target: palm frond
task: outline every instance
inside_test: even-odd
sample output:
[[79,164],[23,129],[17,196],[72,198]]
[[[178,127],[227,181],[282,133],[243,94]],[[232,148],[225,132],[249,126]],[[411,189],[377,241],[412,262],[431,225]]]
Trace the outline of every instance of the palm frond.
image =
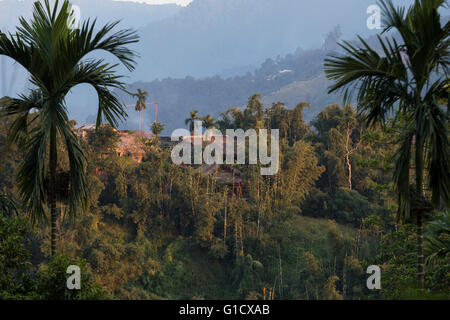
[[124,84],[120,81],[121,77],[116,75],[114,71],[114,65],[111,66],[103,62],[103,60],[97,60],[78,64],[67,77],[67,80],[61,88],[61,94],[66,95],[70,89],[79,84],[89,84],[96,90],[98,97],[97,127],[101,124],[103,116],[107,120],[110,125],[114,127],[118,127],[118,122],[126,118],[127,114],[122,104],[114,92],[114,89],[124,89]]
[[124,90],[124,84],[114,70],[118,64],[111,65],[100,59],[86,59],[87,55],[98,50],[112,54],[129,70],[134,70],[136,53],[127,47],[139,41],[137,34],[134,30],[125,30],[113,31],[119,22],[112,22],[98,29],[95,21],[85,20],[79,29],[71,29],[69,21],[73,18],[69,1],[55,1],[53,7],[48,0],[34,2],[32,19],[28,21],[24,18],[19,19],[20,24],[15,33],[6,35],[0,32],[0,55],[8,56],[20,64],[29,72],[31,84],[40,89],[28,95],[21,95],[15,99],[2,111],[2,115],[15,117],[9,133],[10,141],[20,145],[23,158],[16,176],[21,200],[34,222],[47,220],[48,214],[49,195],[48,178],[51,160],[57,159],[57,149],[54,159],[50,159],[50,146],[55,146],[57,142],[62,142],[64,151],[67,155],[70,169],[69,186],[67,203],[71,217],[86,207],[87,200],[85,170],[86,160],[82,150],[70,126],[65,103],[65,97],[72,88],[80,84],[89,84],[96,90],[99,102],[97,118],[97,128],[104,118],[114,127],[128,115],[113,90]]
[[350,98],[357,92],[357,96],[358,110],[360,114],[365,114],[367,122],[371,125],[377,122],[383,122],[387,115],[391,113],[400,99],[407,98],[408,82],[407,71],[403,63],[400,51],[400,47],[395,40],[383,40],[379,35],[378,40],[385,56],[382,56],[374,50],[361,38],[359,38],[362,48],[357,48],[348,42],[344,42],[340,45],[348,55],[340,56],[333,55],[325,60],[325,72],[329,78],[335,82],[329,89],[329,93],[341,90]]
[[[378,36],[379,49],[373,49],[360,37],[361,46],[357,47],[347,42],[340,45],[345,54],[329,56],[325,61],[325,70],[327,77],[335,82],[330,88],[330,92],[343,90],[347,99],[351,99],[355,92],[359,112],[370,126],[377,123],[385,124],[392,118],[391,124],[400,127],[399,147],[396,154],[396,164],[394,172],[394,182],[398,197],[399,219],[410,219],[412,213],[410,189],[410,170],[414,164],[416,191],[423,197],[423,188],[430,190],[434,206],[449,205],[450,173],[450,153],[448,129],[449,111],[445,112],[442,102],[449,94],[447,90],[450,58],[449,46],[450,24],[442,25],[438,9],[448,2],[441,0],[417,0],[408,8],[395,6],[391,0],[381,0],[384,29],[383,36]],[[394,29],[401,36],[399,41],[392,37],[388,40],[386,33]],[[425,185],[423,177],[428,178]]]

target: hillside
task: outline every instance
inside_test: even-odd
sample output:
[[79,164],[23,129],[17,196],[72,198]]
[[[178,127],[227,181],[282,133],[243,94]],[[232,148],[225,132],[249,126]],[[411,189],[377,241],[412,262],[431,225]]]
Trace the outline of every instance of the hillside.
[[[192,110],[198,110],[200,115],[210,114],[214,117],[219,117],[221,113],[232,107],[241,107],[245,106],[249,97],[255,93],[260,93],[263,97],[263,102],[268,106],[279,101],[284,102],[288,108],[292,108],[302,101],[311,102],[311,110],[305,110],[305,119],[310,120],[327,105],[341,102],[337,95],[327,95],[327,88],[329,84],[323,73],[323,60],[327,53],[325,46],[321,49],[309,50],[299,50],[282,58],[272,59],[267,59],[255,72],[240,76],[225,78],[217,76],[198,79],[187,77],[183,79],[174,79],[170,78],[148,82],[135,82],[127,88],[134,93],[138,88],[148,91],[150,101],[160,101],[159,116],[159,121],[165,125],[165,134],[169,135],[176,128],[185,127],[184,120]],[[137,128],[138,117],[134,109],[130,108],[127,122],[123,124],[123,128]],[[154,120],[154,105],[143,112],[144,127],[148,128]],[[130,96],[123,94],[121,96],[128,104],[133,105],[133,100]],[[87,122],[92,122],[94,118],[90,116]],[[334,45],[336,39],[332,39]]]
[[[377,30],[369,30],[366,25],[367,15],[366,11],[369,6],[374,4],[374,0],[346,0],[342,1],[328,0],[305,1],[291,0],[195,0],[176,15],[151,24],[138,30],[144,39],[137,48],[142,56],[139,69],[132,75],[133,79],[149,81],[157,78],[174,77],[179,78],[188,75],[195,77],[204,77],[216,75],[223,75],[231,70],[244,72],[251,70],[251,66],[257,67],[269,57],[283,56],[294,51],[299,47],[306,49],[321,47],[326,34],[337,25],[342,27],[343,38],[350,39],[356,34],[367,36],[376,34]],[[411,0],[396,0],[397,4],[411,3]]]
[[[141,56],[136,70],[131,74],[122,68],[118,70],[134,88],[140,86],[148,89],[153,99],[161,102],[161,118],[166,124],[167,131],[181,126],[186,113],[196,108],[205,113],[216,115],[230,107],[244,105],[249,96],[256,92],[263,94],[265,103],[284,101],[291,107],[301,100],[308,100],[313,104],[311,113],[305,116],[308,120],[321,108],[331,102],[337,102],[320,89],[328,87],[323,78],[317,78],[321,72],[323,58],[327,50],[332,50],[336,44],[326,34],[337,25],[341,26],[342,38],[351,39],[357,33],[368,36],[376,33],[366,28],[366,9],[371,0],[346,1],[320,0],[321,4],[288,0],[195,0],[186,7],[171,5],[149,5],[140,3],[105,0],[92,1],[86,0],[75,0],[74,3],[82,9],[82,19],[98,17],[99,25],[122,18],[120,27],[137,28],[141,38],[139,45],[133,47]],[[74,88],[66,99],[71,117],[80,123],[92,122],[90,116],[96,112],[97,100],[95,91],[86,85]],[[24,71],[6,59],[1,59],[0,96],[14,96],[29,89]],[[0,1],[0,29],[13,29],[19,15],[30,16],[32,0],[19,1],[13,0]],[[129,120],[122,125],[122,129],[137,129],[136,116],[131,111]],[[147,122],[153,121],[154,113],[148,110],[144,116]],[[181,116],[176,122],[171,116],[175,113]],[[302,85],[302,81],[309,81],[316,78],[315,82]],[[301,89],[292,90],[294,81]],[[396,3],[407,3],[409,0],[401,0]],[[278,73],[287,69],[294,72]]]
[[[97,26],[99,27],[111,22],[120,20],[119,28],[132,28],[137,29],[151,23],[165,19],[178,13],[182,7],[174,4],[160,5],[151,5],[140,3],[109,0],[73,0],[72,3],[80,8],[82,22],[86,19],[97,19]],[[4,57],[0,57],[0,96],[11,95],[25,91],[28,86],[26,80],[27,75],[23,69]],[[22,16],[27,19],[31,17],[34,0],[0,0],[0,31],[5,32],[14,32],[15,28],[19,22],[19,17]],[[89,104],[96,99],[91,95],[85,98],[86,90],[81,90],[78,98],[77,96],[77,104],[73,103],[71,105],[77,107]]]

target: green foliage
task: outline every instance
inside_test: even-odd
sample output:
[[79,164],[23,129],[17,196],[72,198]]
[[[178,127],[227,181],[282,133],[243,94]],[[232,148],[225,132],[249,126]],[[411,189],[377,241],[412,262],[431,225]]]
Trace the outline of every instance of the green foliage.
[[[449,273],[450,269],[448,257],[436,258],[436,265],[430,265],[426,268],[425,287],[427,288],[424,293],[419,292],[416,281],[417,247],[415,244],[416,240],[416,228],[412,225],[401,225],[397,231],[390,232],[383,236],[379,246],[379,253],[377,257],[377,263],[382,263],[382,296],[386,299],[421,299],[425,298],[436,299],[448,299],[448,290],[450,278]],[[431,229],[429,232],[434,233]]]
[[[117,134],[109,125],[89,134],[85,144],[88,166],[87,171],[88,209],[85,215],[76,218],[72,225],[64,222],[59,244],[67,255],[48,262],[43,254],[48,246],[48,240],[39,229],[30,232],[30,255],[24,252],[23,263],[31,261],[29,272],[10,272],[23,289],[16,289],[5,280],[5,291],[8,295],[32,298],[82,299],[113,298],[122,299],[362,299],[400,296],[397,286],[404,288],[403,293],[414,287],[406,279],[412,279],[414,272],[403,274],[414,261],[392,261],[392,250],[396,249],[395,256],[400,256],[400,250],[409,248],[401,243],[415,240],[413,232],[410,237],[399,237],[396,241],[387,240],[394,225],[393,217],[389,215],[395,208],[389,189],[389,167],[383,166],[393,145],[388,143],[388,134],[381,130],[354,129],[350,139],[353,147],[363,139],[351,159],[353,189],[349,189],[344,153],[347,124],[358,122],[350,108],[330,107],[316,120],[321,130],[314,131],[304,123],[300,111],[305,105],[299,104],[297,111],[288,110],[280,105],[264,110],[263,125],[290,123],[282,130],[280,171],[274,176],[261,176],[258,166],[232,166],[233,171],[238,169],[242,184],[233,186],[218,178],[223,172],[207,174],[195,167],[177,166],[170,162],[170,151],[158,147],[157,143],[148,147],[142,163],[134,163],[128,158],[115,156]],[[386,288],[384,284],[385,268],[382,277],[383,293],[376,295],[366,290],[364,269],[369,264],[394,265],[386,274]],[[85,292],[72,292],[54,284],[68,279],[64,269],[69,263],[81,265],[88,285]],[[331,162],[325,161],[321,150],[330,137],[337,137],[335,145],[329,144],[328,153],[343,164],[342,186],[324,183],[323,176],[333,171]],[[427,283],[431,294],[438,295],[446,285],[445,265],[439,254],[433,271],[427,270]],[[249,110],[238,111],[235,118],[228,118],[230,127],[236,127],[243,119],[258,130],[258,98],[249,100]],[[14,188],[6,188],[7,194],[14,194]],[[329,174],[336,182],[340,176]],[[23,280],[26,274],[30,275],[30,281]],[[0,131],[0,140],[7,131]],[[433,232],[438,238],[443,232]],[[19,263],[15,270],[22,268]]]
[[217,123],[216,119],[212,118],[209,114],[201,118],[203,127],[206,129],[215,129],[217,125]]
[[366,118],[368,124],[386,123],[390,115],[394,114],[397,124],[402,130],[399,140],[394,173],[394,180],[399,199],[399,216],[406,220],[417,211],[411,209],[410,172],[411,161],[415,162],[415,187],[418,193],[422,193],[424,178],[430,191],[433,204],[437,208],[442,202],[448,205],[450,200],[450,145],[448,131],[448,105],[442,105],[439,100],[448,95],[446,87],[450,52],[448,46],[448,39],[450,31],[447,26],[442,25],[439,10],[447,2],[442,0],[433,1],[421,0],[416,1],[408,9],[396,8],[391,0],[383,0],[381,3],[385,20],[384,33],[394,28],[401,36],[401,44],[394,39],[377,37],[383,50],[382,56],[360,37],[361,47],[357,48],[345,41],[342,46],[348,55],[344,56],[332,56],[325,60],[325,72],[334,83],[329,92],[343,89],[348,93],[352,86],[358,88],[357,98],[360,111]]
[[159,135],[163,130],[164,132],[164,125],[158,122],[154,122],[151,127],[152,132],[157,136],[159,136]]
[[0,271],[0,299],[20,299],[33,298],[33,294],[35,290],[35,285],[32,272],[32,266],[29,260],[30,254],[27,248],[25,240],[30,231],[28,223],[22,218],[8,217],[0,212]]
[[194,132],[194,125],[196,120],[200,120],[200,119],[197,114],[198,114],[198,110],[193,110],[195,111],[190,112],[190,118],[185,119],[185,124],[188,125],[189,125],[189,129],[192,135]]
[[10,216],[14,213],[17,212],[17,208],[15,203],[3,194],[0,194],[0,215],[2,216],[6,216],[6,215]]
[[135,107],[135,110],[139,112],[140,112],[146,109],[146,99],[148,95],[148,92],[146,91],[142,91],[141,89],[137,89],[137,92],[134,94],[133,95],[137,100]]
[[450,262],[450,220],[449,216],[448,211],[442,213],[427,225],[427,231],[425,235],[425,252],[427,256],[426,263],[430,265],[436,266],[442,261],[447,261],[447,269]]
[[343,298],[341,294],[337,291],[335,283],[340,279],[336,276],[332,276],[328,278],[324,288],[324,299],[327,300],[343,300]]
[[94,131],[90,131],[87,133],[87,137],[85,149],[89,148],[91,152],[94,152],[102,157],[110,156],[116,153],[116,151],[120,138],[119,134],[116,129],[108,125],[102,125]]
[[[20,217],[10,217],[0,216],[0,267],[2,271],[0,275],[0,299],[50,299],[54,300],[95,299],[104,299],[109,298],[105,290],[95,283],[92,274],[88,271],[85,259],[78,258],[74,259],[67,256],[61,255],[54,256],[48,265],[43,266],[41,270],[37,270],[29,260],[31,256],[30,251],[31,236],[31,231],[26,220]],[[78,265],[81,269],[81,290],[71,290],[67,289],[66,283],[68,275],[66,272],[69,265]]]
[[[423,222],[435,209],[450,205],[450,144],[448,128],[449,116],[448,103],[446,104],[450,54],[449,45],[450,28],[441,21],[440,9],[448,4],[446,0],[417,0],[407,9],[395,6],[392,0],[380,0],[384,20],[383,34],[394,29],[401,39],[377,36],[382,52],[372,47],[360,37],[360,48],[344,41],[341,45],[346,54],[339,56],[334,54],[325,60],[325,72],[330,80],[334,82],[329,92],[344,90],[347,99],[352,95],[351,91],[356,90],[359,110],[367,125],[387,124],[398,130],[393,181],[398,198],[398,220],[407,223],[414,221],[418,227],[417,273],[420,290],[424,292]],[[393,114],[394,120],[389,123],[389,119]]]
[[237,288],[237,298],[242,299],[249,298],[249,295],[252,295],[252,298],[255,298],[255,293],[260,293],[262,288],[262,279],[264,267],[259,261],[255,261],[249,253],[244,257],[242,256],[238,257],[234,268],[231,276],[233,283],[233,287]]
[[15,116],[14,121],[9,128],[9,141],[19,146],[22,158],[19,169],[16,173],[19,197],[33,222],[51,222],[51,254],[56,254],[56,236],[55,232],[57,220],[56,206],[58,202],[64,206],[69,217],[73,219],[79,213],[86,210],[88,198],[85,173],[86,157],[73,130],[73,124],[69,121],[65,98],[71,89],[80,84],[89,84],[94,88],[98,96],[99,102],[97,117],[97,128],[104,118],[113,126],[117,126],[118,121],[125,118],[126,114],[113,89],[124,89],[123,84],[113,68],[117,65],[106,63],[101,59],[85,59],[92,51],[102,51],[112,54],[130,71],[134,69],[135,53],[126,46],[138,42],[138,35],[133,31],[127,30],[111,33],[118,22],[108,24],[100,28],[96,28],[95,23],[88,20],[83,23],[79,29],[71,28],[69,22],[73,18],[69,1],[55,2],[53,7],[48,0],[34,2],[31,22],[22,17],[15,33],[6,34],[0,31],[0,55],[11,58],[23,67],[31,76],[30,81],[36,89],[27,94],[20,94],[19,98],[10,100],[1,111],[1,116]]
[[[93,275],[88,271],[86,261],[81,258],[72,258],[59,254],[52,257],[47,267],[46,265],[39,273],[38,288],[39,298],[49,300],[103,300],[108,298],[106,291],[94,282]],[[81,289],[68,290],[66,283],[68,277],[67,268],[71,265],[78,266],[81,271]]]

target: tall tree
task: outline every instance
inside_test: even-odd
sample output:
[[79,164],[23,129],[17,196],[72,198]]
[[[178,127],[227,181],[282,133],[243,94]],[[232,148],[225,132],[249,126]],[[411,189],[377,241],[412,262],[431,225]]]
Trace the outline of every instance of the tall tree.
[[[400,136],[394,173],[394,178],[399,204],[398,217],[403,220],[413,218],[417,225],[418,267],[418,278],[420,289],[424,289],[423,222],[427,209],[426,198],[429,193],[434,207],[450,205],[450,148],[448,130],[449,111],[447,104],[442,104],[443,98],[448,96],[446,85],[448,81],[450,57],[449,48],[450,22],[442,26],[439,9],[447,3],[443,0],[417,0],[407,9],[403,7],[396,8],[391,0],[381,0],[384,28],[383,33],[395,29],[401,38],[400,43],[393,38],[377,36],[383,53],[381,55],[361,38],[362,47],[358,48],[347,42],[340,44],[347,54],[343,56],[333,55],[326,59],[325,70],[328,78],[336,82],[330,89],[330,93],[340,89],[344,90],[348,98],[352,95],[352,90],[356,89],[360,114],[364,114],[368,124],[385,123],[390,115],[395,114],[395,121],[400,127]],[[412,164],[414,169],[414,190],[410,190],[410,175]],[[425,201],[411,201],[418,198]]]
[[142,91],[141,89],[137,89],[137,93],[133,94],[133,95],[137,100],[135,107],[135,110],[139,112],[139,132],[141,132],[141,112],[146,109],[146,99],[148,96],[148,92],[146,91]]
[[185,119],[185,124],[188,125],[189,125],[189,129],[192,135],[194,134],[194,124],[196,120],[200,120],[200,119],[197,114],[198,114],[198,110],[193,110],[195,111],[190,112],[190,118]]
[[[64,187],[66,195],[65,200],[69,217],[73,217],[86,208],[88,198],[85,172],[86,158],[70,125],[65,98],[67,94],[74,86],[84,83],[91,85],[97,91],[99,102],[97,121],[97,128],[104,118],[114,127],[119,120],[127,117],[123,107],[111,90],[125,88],[114,69],[115,65],[111,65],[100,59],[85,59],[90,52],[101,50],[112,54],[130,71],[134,69],[136,54],[125,46],[137,42],[139,38],[134,31],[124,30],[111,33],[119,22],[110,23],[99,28],[95,21],[85,20],[79,29],[71,29],[70,22],[74,17],[69,1],[65,0],[61,3],[57,0],[52,8],[48,0],[42,2],[35,2],[33,8],[33,16],[30,22],[20,17],[20,25],[14,34],[5,34],[0,31],[0,53],[13,59],[28,71],[32,84],[39,89],[34,91],[29,96],[23,95],[11,102],[3,111],[7,115],[12,115],[17,118],[11,126],[10,133],[11,141],[16,143],[21,141],[24,155],[17,174],[17,182],[21,199],[33,221],[48,221],[48,211],[50,211],[51,231],[51,254],[55,255],[56,247],[57,203],[61,194],[61,179],[58,161],[61,150],[56,146],[63,145],[64,155],[68,157],[69,170],[66,174],[67,182]],[[30,121],[34,125],[30,129]]]
[[164,131],[164,125],[159,122],[154,122],[151,127],[152,132],[158,137],[161,132]]
[[217,128],[217,120],[211,117],[211,115],[206,115],[205,117],[201,118],[203,125],[206,129],[213,129]]
[[247,106],[244,112],[245,124],[251,128],[258,129],[264,128],[264,106],[261,101],[262,97],[261,94],[254,94],[249,98]]

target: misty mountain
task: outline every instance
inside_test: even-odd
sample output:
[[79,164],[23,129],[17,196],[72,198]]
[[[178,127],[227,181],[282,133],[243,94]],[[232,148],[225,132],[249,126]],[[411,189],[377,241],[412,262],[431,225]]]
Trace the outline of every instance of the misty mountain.
[[[169,135],[175,128],[185,128],[184,119],[188,117],[190,111],[198,110],[200,117],[209,114],[216,118],[223,112],[232,107],[244,108],[247,103],[248,98],[255,93],[261,94],[264,105],[268,108],[272,103],[283,102],[287,108],[293,108],[300,102],[307,102],[311,104],[311,108],[304,111],[305,120],[309,121],[313,118],[325,107],[331,104],[340,104],[343,100],[340,94],[328,94],[328,90],[331,83],[325,76],[323,69],[324,60],[329,53],[338,54],[342,52],[336,43],[340,40],[340,27],[336,27],[328,33],[321,48],[304,50],[299,49],[282,57],[268,58],[255,70],[240,76],[226,77],[217,76],[201,78],[196,78],[189,76],[179,79],[170,78],[154,80],[150,82],[140,81],[134,83],[128,87],[128,91],[135,92],[139,88],[149,92],[149,102],[156,101],[160,102],[159,115],[159,121],[165,125],[165,134]],[[128,95],[122,94],[121,98],[131,106],[128,110],[129,117],[122,127],[136,129],[138,125],[138,117],[133,107],[134,99]],[[150,110],[146,110],[142,113],[144,128],[148,129],[155,119],[154,105],[149,105]],[[374,35],[364,39],[369,45],[382,53],[377,37]],[[360,45],[359,40],[352,39],[351,43],[356,46]],[[92,122],[96,119],[92,113],[87,122]],[[399,40],[397,35],[388,33],[389,37],[393,36]]]
[[[150,5],[141,3],[107,0],[71,0],[71,3],[78,6],[81,11],[81,20],[90,19],[97,19],[97,26],[100,27],[110,22],[121,20],[121,22],[117,28],[123,29],[128,28],[136,29],[153,22],[165,19],[178,13],[183,7],[174,4],[160,5]],[[14,63],[8,58],[4,57],[0,57],[0,97],[6,95],[15,96],[19,93],[26,92],[29,88],[26,71],[20,66]],[[15,29],[19,22],[19,17],[22,16],[28,19],[32,16],[32,7],[35,0],[26,0],[22,1],[14,0],[0,0],[0,30],[4,32],[14,32]],[[74,89],[68,99],[68,103],[72,117],[84,120],[86,117],[85,112],[92,112],[92,105],[96,106],[96,95],[94,91],[89,88],[81,86]],[[121,68],[120,73],[127,76],[129,73],[125,68]],[[117,64],[117,61],[108,56],[102,56]]]
[[[150,5],[141,3],[107,0],[71,0],[70,2],[80,8],[82,19],[92,18],[97,18],[98,24],[101,25],[114,21],[121,20],[121,26],[124,28],[139,28],[147,25],[150,23],[162,20],[178,13],[182,7],[175,4],[157,5]],[[0,28],[3,32],[4,30],[13,31],[18,23],[18,19],[21,15],[28,19],[32,16],[32,7],[35,0],[25,0],[21,1],[15,0],[0,0]],[[54,0],[49,2],[54,4]]]
[[[140,67],[131,77],[138,80],[151,80],[156,78],[173,77],[180,78],[190,75],[196,77],[230,74],[229,70],[241,71],[249,71],[249,66],[259,66],[268,57],[283,56],[299,48],[308,49],[321,47],[327,33],[337,25],[341,26],[343,39],[351,39],[357,34],[368,36],[375,34],[380,30],[368,30],[366,22],[368,18],[367,8],[376,2],[372,0],[318,0],[312,1],[284,0],[194,0],[191,4],[183,8],[175,15],[163,20],[150,24],[138,30],[143,40],[137,47],[142,56],[139,62]],[[396,4],[410,4],[413,0],[397,0]]]
[[[302,101],[311,102],[311,109],[305,111],[305,119],[310,120],[326,105],[342,102],[338,95],[327,95],[327,88],[330,84],[323,74],[323,61],[328,51],[323,49],[299,50],[282,58],[268,59],[255,71],[244,75],[225,78],[218,76],[196,79],[190,76],[180,79],[169,78],[147,82],[135,82],[126,89],[134,93],[139,88],[149,92],[148,102],[160,101],[158,120],[165,125],[165,134],[169,135],[175,128],[185,128],[184,119],[189,117],[189,111],[198,110],[201,116],[209,114],[216,118],[223,112],[232,107],[243,108],[252,94],[259,93],[263,96],[263,102],[267,106],[280,101],[285,103],[288,108],[292,108]],[[129,117],[122,127],[136,129],[138,125],[138,116],[134,109],[134,99],[128,95],[121,93],[121,98],[131,107],[127,110]],[[143,128],[148,129],[155,119],[155,105],[148,105],[148,109],[142,112],[143,122]],[[96,121],[93,113],[88,117],[87,122]]]
[[[136,29],[153,22],[165,19],[178,13],[182,7],[174,4],[160,5],[150,5],[139,3],[108,0],[72,0],[71,3],[78,6],[81,11],[81,20],[88,19],[97,19],[97,26],[102,26],[109,22],[121,20],[119,28],[131,28]],[[8,31],[13,33],[19,22],[19,17],[22,16],[28,19],[32,16],[32,7],[35,0],[26,0],[22,1],[14,0],[0,0],[0,30],[4,32]],[[9,95],[14,95],[17,91],[21,92],[27,88],[26,74],[24,70],[20,67],[4,57],[0,57],[0,96]],[[125,73],[125,68],[120,71]]]
[[[140,43],[132,48],[141,54],[136,71],[130,74],[122,67],[119,72],[127,77],[133,88],[141,87],[150,92],[151,99],[161,101],[161,119],[166,125],[166,132],[184,125],[182,120],[189,111],[196,109],[215,116],[232,106],[243,106],[250,95],[257,92],[263,94],[266,105],[279,100],[292,107],[302,99],[313,103],[311,115],[334,99],[326,95],[327,82],[322,73],[323,58],[326,52],[335,49],[336,44],[329,31],[339,24],[341,38],[352,39],[356,33],[373,36],[378,30],[367,30],[366,23],[368,5],[373,4],[373,0],[319,0],[313,1],[281,0],[195,0],[186,7],[171,5],[154,5],[106,0],[74,0],[73,3],[81,8],[82,19],[98,17],[98,25],[122,18],[121,28],[137,28],[141,38]],[[73,89],[67,98],[70,115],[81,123],[97,111],[97,99],[95,91],[85,84]],[[26,91],[28,87],[24,72],[18,65],[0,57],[0,96],[7,95],[15,96]],[[32,1],[0,0],[0,28],[16,26],[18,15],[30,16]],[[130,109],[130,118],[122,127],[134,128],[136,116]],[[149,119],[154,116],[153,110],[143,114]],[[130,97],[122,96],[127,103],[132,103]],[[398,0],[397,3],[408,3],[413,0]]]

